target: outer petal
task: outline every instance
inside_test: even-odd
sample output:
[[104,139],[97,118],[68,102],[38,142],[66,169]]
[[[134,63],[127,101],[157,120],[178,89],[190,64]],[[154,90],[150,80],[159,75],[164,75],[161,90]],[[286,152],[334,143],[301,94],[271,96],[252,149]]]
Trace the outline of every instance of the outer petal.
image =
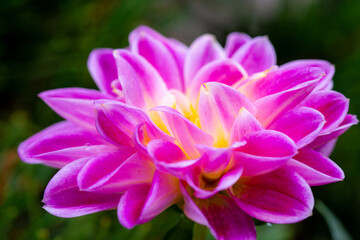
[[185,200],[184,213],[192,220],[209,227],[213,235],[220,240],[256,240],[256,233],[255,226],[251,218],[239,208],[231,198],[227,196],[218,194],[211,198],[202,200],[196,199],[192,199],[184,186],[181,185],[181,190]]
[[235,185],[233,187],[231,192],[234,199],[240,208],[251,216],[266,222],[277,223],[281,224],[298,222],[310,216],[314,205],[314,199],[310,188],[304,179],[295,172],[288,169],[283,168],[269,174],[248,178],[243,178]]
[[244,33],[235,32],[231,32],[227,37],[225,48],[226,55],[230,58],[238,49],[251,40],[251,37]]
[[[130,44],[138,38],[138,36],[142,34],[150,36],[159,41],[170,51],[176,61],[179,71],[182,76],[184,66],[185,57],[188,50],[187,46],[180,42],[175,39],[167,38],[163,36],[154,30],[146,26],[142,25],[137,28],[130,33],[129,40]],[[182,83],[183,81],[183,76],[180,77],[182,77]]]
[[298,173],[307,181],[310,186],[314,186],[321,185],[343,180],[344,178],[344,174],[340,167],[328,158],[322,154],[314,150],[307,148],[302,148],[297,155],[286,164],[291,168]]
[[272,129],[284,133],[288,136],[293,139],[296,144],[298,148],[300,148],[308,144],[314,140],[319,134],[323,127],[325,123],[325,119],[323,115],[319,112],[311,108],[305,107],[302,107],[292,110],[291,110],[281,117],[268,127],[268,129]]
[[63,89],[58,89],[46,91],[39,94],[39,97],[44,101],[58,114],[65,119],[88,128],[94,129],[95,124],[94,117],[95,119],[94,108],[94,100],[102,99],[106,99],[110,98],[95,90],[76,88],[65,88]]
[[146,59],[159,73],[169,89],[176,88],[174,89],[183,90],[183,85],[178,67],[174,57],[166,46],[159,40],[147,34],[140,34],[131,39],[130,46],[132,52],[140,55]]
[[248,74],[251,75],[251,74],[264,71],[268,69],[272,66],[276,64],[276,55],[275,50],[273,46],[267,37],[257,37],[249,41],[248,41],[242,46],[233,54],[232,58],[242,65]]
[[247,109],[250,113],[256,113],[257,110],[254,104],[247,98],[239,92],[231,87],[217,83],[207,83],[201,90],[199,100],[199,105],[198,107],[201,127],[208,133],[212,135],[216,141],[214,146],[226,146],[230,136],[231,129],[240,109],[243,108]]
[[115,60],[113,56],[113,49],[102,48],[104,49],[96,49],[91,52],[88,59],[87,65],[90,73],[95,82],[100,90],[104,93],[115,97],[116,95],[112,90],[111,83],[118,78],[117,75],[117,70]]
[[132,137],[135,130],[138,124],[144,122],[148,122],[150,121],[148,117],[145,112],[138,108],[129,106],[129,105],[116,101],[96,101],[96,126],[100,134],[106,139],[112,143],[116,144],[120,146],[132,146]]
[[197,73],[192,81],[191,81],[188,92],[189,96],[192,98],[192,102],[195,103],[198,96],[201,85],[208,82],[213,82],[222,83],[231,86],[243,79],[247,77],[247,74],[243,68],[239,64],[234,61],[230,59],[225,59],[227,60],[222,60],[214,61],[210,63],[205,66]]
[[221,46],[216,40],[214,36],[210,35],[203,35],[195,40],[191,45],[186,57],[185,62],[184,68],[185,86],[190,86],[190,84],[193,79],[198,71],[207,64],[211,62],[216,60],[223,59],[226,57],[224,52]]
[[98,154],[104,152],[113,150],[116,147],[110,145],[99,136],[96,132],[88,130],[68,122],[61,122],[51,126],[27,139],[27,140],[20,144],[18,150],[20,158],[25,162],[34,164],[35,163],[41,163],[53,167],[60,168],[69,163],[78,159]]
[[88,159],[80,159],[65,166],[54,176],[48,184],[45,190],[43,202],[45,203],[44,209],[54,215],[61,217],[76,217],[117,207],[121,194],[99,194],[80,191],[77,182],[77,175]]
[[121,192],[138,185],[151,182],[154,173],[155,167],[150,161],[143,158],[137,153],[133,154],[134,149],[124,148],[113,152],[100,154],[90,159],[81,170],[78,176],[78,185],[81,190],[86,191],[104,193],[114,193]]
[[238,148],[234,151],[234,161],[239,165],[244,167],[244,170],[242,176],[252,176],[267,173],[283,166],[290,158],[296,154],[297,149],[293,141],[288,137],[286,135],[276,131],[270,130],[262,130],[253,133],[243,140],[247,142],[245,145]]
[[346,131],[353,125],[357,124],[359,122],[358,121],[355,115],[347,115],[342,123],[336,128],[331,131],[331,132],[323,134],[317,137],[314,141],[310,143],[307,147],[312,148],[316,148],[321,147],[329,142],[334,140],[341,135]]
[[281,66],[284,67],[301,67],[299,68],[306,67],[318,67],[324,70],[326,75],[320,80],[318,85],[316,86],[315,90],[327,90],[331,89],[333,84],[332,79],[334,75],[335,69],[334,65],[333,65],[326,61],[322,60],[295,60],[297,61],[292,61]]
[[122,225],[127,228],[131,228],[138,224],[144,223],[150,220],[170,206],[178,201],[180,197],[180,193],[178,180],[174,177],[170,175],[158,172],[155,172],[153,181],[151,187],[146,185],[140,186],[136,188],[132,188],[125,193],[121,199],[118,206],[118,216]]
[[347,114],[349,107],[349,99],[347,99],[341,94],[337,92],[333,91],[319,91],[313,93],[301,103],[301,105],[313,108],[317,110],[323,114],[325,118],[326,122],[321,132],[322,133],[327,133],[333,130],[340,125],[340,124],[344,119]]
[[207,145],[211,146],[213,142],[213,138],[195,125],[187,119],[183,117],[180,113],[175,110],[171,108],[165,107],[158,107],[153,109],[154,111],[161,112],[164,121],[171,135],[177,140],[178,146],[182,149],[189,159],[196,159],[199,155],[198,151],[195,146],[197,144]]
[[126,50],[115,50],[114,55],[117,64],[118,76],[121,83],[123,90],[125,100],[127,104],[147,110],[155,106],[162,104],[169,94],[166,86],[163,80],[159,74],[150,63],[148,63],[145,59]]

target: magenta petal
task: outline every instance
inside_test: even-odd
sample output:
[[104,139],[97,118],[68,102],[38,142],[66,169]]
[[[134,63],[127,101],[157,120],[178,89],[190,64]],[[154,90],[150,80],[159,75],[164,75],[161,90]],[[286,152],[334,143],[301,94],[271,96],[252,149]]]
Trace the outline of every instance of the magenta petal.
[[121,146],[132,146],[132,137],[137,125],[141,123],[150,121],[148,117],[145,112],[138,108],[129,106],[129,105],[116,101],[108,101],[96,101],[96,126],[98,131],[105,139],[114,144]]
[[231,193],[238,206],[249,215],[262,221],[281,224],[298,222],[312,215],[312,211],[314,204],[314,199],[310,187],[302,177],[290,169],[283,168],[269,174],[247,178],[242,178],[237,184],[233,186]]
[[39,97],[57,113],[65,119],[88,128],[94,129],[95,124],[94,117],[95,119],[94,108],[94,100],[103,99],[108,99],[109,97],[95,90],[79,88],[64,88],[62,89],[58,89],[46,91],[39,94]]
[[150,161],[143,158],[138,153],[132,154],[134,149],[130,149],[123,148],[113,152],[100,154],[91,158],[86,164],[80,172],[78,178],[78,184],[81,190],[102,193],[111,193],[121,192],[138,185],[151,182],[155,167]]
[[334,149],[337,141],[337,137],[336,139],[334,139],[321,146],[314,149],[315,150],[323,154],[324,155],[329,157]]
[[231,86],[243,78],[247,77],[247,74],[243,68],[239,64],[234,61],[230,59],[222,60],[212,62],[203,67],[195,76],[191,82],[189,88],[188,93],[192,99],[193,102],[195,103],[198,96],[201,85],[208,82],[213,82],[222,83]]
[[71,162],[84,157],[99,154],[99,153],[113,150],[115,147],[109,144],[94,131],[89,131],[70,122],[61,122],[51,126],[27,139],[27,140],[20,144],[18,150],[20,158],[25,162],[34,164],[39,163],[53,167],[60,168]]
[[322,154],[314,150],[307,148],[302,148],[297,155],[292,158],[287,164],[289,167],[298,173],[307,181],[310,186],[314,186],[326,184],[343,180],[344,178],[344,174],[340,167],[331,160]]
[[238,164],[244,167],[243,176],[252,176],[267,173],[283,166],[290,158],[296,154],[297,150],[295,143],[288,137],[286,135],[276,131],[270,130],[261,130],[253,133],[243,140],[247,142],[245,145],[238,148],[234,151],[234,161]]
[[116,96],[116,95],[112,90],[111,84],[113,81],[118,79],[117,74],[117,70],[115,60],[113,56],[113,49],[102,48],[104,49],[96,49],[91,52],[88,59],[87,65],[90,73],[98,87],[102,92],[109,95]]
[[190,86],[193,79],[199,70],[207,64],[211,62],[217,60],[226,58],[224,51],[220,45],[216,40],[214,36],[210,35],[203,35],[195,40],[191,45],[186,57],[184,67],[185,86]]
[[117,66],[119,80],[123,89],[124,97],[127,104],[147,110],[162,103],[164,98],[169,94],[165,83],[159,74],[150,63],[140,56],[125,50],[115,50],[114,55]]
[[137,35],[137,39],[133,39],[130,43],[131,51],[140,55],[146,59],[159,73],[165,82],[169,89],[176,89],[181,90],[183,89],[182,82],[178,66],[173,56],[169,50],[161,41],[154,38],[149,35],[143,34]]
[[333,84],[332,79],[334,75],[335,69],[333,65],[326,61],[322,60],[295,60],[297,61],[292,61],[281,66],[284,67],[317,67],[323,69],[326,75],[320,80],[318,85],[316,86],[315,90],[329,90],[331,89]]
[[253,114],[257,112],[255,105],[246,97],[236,90],[226,85],[218,83],[211,82],[205,84],[200,93],[198,109],[199,109],[199,115],[201,127],[203,129],[208,133],[212,135],[216,141],[215,145],[222,146],[221,144],[229,139],[232,126],[241,108],[244,108]]
[[322,91],[314,92],[307,98],[301,103],[301,105],[316,109],[324,115],[326,122],[321,132],[322,133],[327,133],[331,131],[340,125],[340,124],[344,119],[347,114],[349,107],[349,99],[345,98],[342,94],[338,93],[339,92],[324,90],[326,91]]
[[301,107],[296,109],[291,110],[278,119],[272,124],[268,128],[284,133],[288,136],[293,139],[296,144],[298,148],[300,148],[308,144],[314,140],[319,134],[323,127],[325,123],[325,119],[323,115],[319,112],[311,108],[305,107]]
[[84,158],[70,163],[62,168],[49,182],[45,190],[43,202],[45,203],[44,209],[54,215],[61,217],[73,217],[80,216],[92,213],[114,208],[116,207],[120,199],[121,194],[117,193],[107,194],[102,193],[100,194],[80,191],[77,182],[77,175],[89,159]]
[[353,125],[357,124],[359,122],[358,121],[355,115],[347,115],[343,121],[339,126],[328,133],[322,134],[316,138],[313,142],[312,142],[306,147],[312,148],[316,148],[320,147],[329,142],[335,139],[341,135],[345,132]]
[[152,110],[159,112],[163,117],[167,126],[170,131],[171,136],[174,136],[180,147],[187,155],[189,159],[196,159],[199,155],[197,148],[194,146],[197,144],[207,145],[211,146],[213,142],[213,138],[187,119],[174,109],[167,107],[157,107]]
[[170,175],[158,172],[155,172],[151,186],[145,185],[129,189],[122,197],[118,206],[118,218],[123,226],[129,229],[138,224],[141,224],[150,220],[170,206],[178,201],[180,197],[180,193],[178,180]]
[[236,118],[231,130],[230,141],[231,145],[232,144],[237,141],[241,141],[240,140],[256,131],[262,130],[264,129],[262,125],[259,122],[249,111],[244,108],[241,108],[237,117]]
[[251,74],[264,71],[268,69],[272,66],[276,64],[276,55],[275,50],[273,46],[267,37],[257,37],[248,41],[243,45],[233,54],[232,58],[242,65],[248,74],[251,75]]
[[246,43],[251,40],[251,37],[244,33],[234,32],[232,33],[230,33],[227,37],[225,48],[226,55],[230,58],[238,49]]
[[256,240],[256,230],[252,218],[242,211],[230,197],[223,195],[216,195],[210,198],[202,200],[198,199],[192,199],[191,197],[183,185],[180,185],[185,202],[184,211],[187,217],[200,224],[205,225],[210,228],[211,232],[215,237],[216,239],[227,240]]

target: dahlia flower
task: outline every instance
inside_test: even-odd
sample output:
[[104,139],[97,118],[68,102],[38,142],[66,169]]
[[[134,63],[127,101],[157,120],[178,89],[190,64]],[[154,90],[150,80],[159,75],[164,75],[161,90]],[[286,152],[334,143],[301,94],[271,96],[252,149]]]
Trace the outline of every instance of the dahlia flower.
[[349,100],[339,93],[331,90],[333,85],[334,66],[324,60],[297,60],[277,67],[274,48],[267,37],[251,37],[242,33],[230,33],[223,49],[213,36],[207,34],[199,37],[188,47],[174,39],[167,38],[144,25],[131,32],[127,49],[96,49],[89,55],[88,68],[99,90],[68,88],[45,91],[39,95],[49,106],[66,120],[51,126],[21,143],[18,150],[22,161],[29,163],[38,163],[60,169],[47,185],[43,201],[48,212],[59,217],[74,217],[110,209],[116,209],[120,223],[127,228],[147,222],[175,203],[188,218],[209,228],[216,239],[256,239],[256,233],[253,218],[266,222],[279,224],[299,222],[312,214],[314,200],[310,186],[321,185],[343,180],[344,172],[329,157],[338,137],[357,122],[356,116],[348,114]]

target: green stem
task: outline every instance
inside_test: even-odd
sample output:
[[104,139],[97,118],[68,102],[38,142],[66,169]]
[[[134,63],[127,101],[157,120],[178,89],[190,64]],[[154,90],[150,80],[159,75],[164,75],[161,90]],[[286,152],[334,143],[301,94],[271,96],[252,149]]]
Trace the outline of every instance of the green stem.
[[207,227],[196,223],[194,223],[193,230],[193,235],[192,240],[206,240],[207,233],[208,231]]

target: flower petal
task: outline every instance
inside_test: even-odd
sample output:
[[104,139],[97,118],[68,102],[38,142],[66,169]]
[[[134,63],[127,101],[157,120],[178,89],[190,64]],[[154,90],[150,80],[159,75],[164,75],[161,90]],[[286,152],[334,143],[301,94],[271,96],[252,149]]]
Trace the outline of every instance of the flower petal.
[[135,226],[135,225],[144,223],[150,220],[170,206],[178,201],[180,197],[180,193],[178,180],[174,176],[159,172],[155,172],[152,184],[151,186],[145,185],[129,189],[122,197],[118,206],[118,218],[123,226],[129,229]]
[[241,66],[243,66],[246,71],[249,75],[255,73],[264,71],[268,69],[272,66],[276,64],[276,55],[275,50],[273,46],[267,37],[257,37],[248,41],[243,45],[233,54],[232,59],[236,60]]
[[247,142],[244,146],[241,146],[234,151],[234,161],[238,164],[244,168],[242,176],[253,176],[262,174],[267,173],[283,166],[290,158],[296,154],[297,150],[295,143],[286,135],[276,131],[270,130],[260,130],[249,135],[249,136],[243,139]]
[[102,193],[100,194],[80,191],[77,182],[77,176],[81,169],[89,159],[83,158],[68,164],[61,169],[49,182],[45,190],[43,202],[45,203],[44,209],[53,215],[66,218],[80,216],[92,213],[114,208],[116,207],[120,199],[121,194],[106,194]]
[[104,152],[113,150],[115,147],[109,144],[105,141],[94,131],[90,131],[84,128],[77,126],[70,122],[61,122],[51,126],[40,132],[34,135],[22,143],[20,145],[18,149],[19,155],[24,162],[34,164],[39,163],[53,167],[60,168],[71,162],[81,158],[98,154]]
[[247,178],[243,178],[232,188],[231,193],[235,201],[241,209],[251,216],[262,221],[281,224],[298,222],[310,216],[314,205],[314,199],[310,188],[304,179],[295,172],[289,169],[282,168],[269,174]]
[[305,107],[301,107],[296,109],[291,110],[278,119],[269,126],[268,129],[272,129],[284,133],[292,139],[293,139],[296,144],[298,148],[300,148],[308,144],[314,140],[319,134],[323,127],[325,123],[325,119],[323,115],[319,112],[311,108]]
[[109,99],[109,97],[95,90],[79,88],[64,88],[62,89],[58,89],[46,91],[39,94],[39,97],[57,113],[65,119],[85,127],[89,128],[94,129],[95,125],[95,121],[94,120],[95,116],[94,111],[94,100],[103,99]]
[[123,148],[113,152],[100,154],[91,158],[85,165],[80,172],[78,176],[78,183],[79,187],[82,191],[86,191],[104,193],[113,193],[122,192],[132,187],[151,182],[154,172],[154,166],[150,161],[143,158],[137,153],[133,154],[134,149],[128,148],[129,149]]
[[315,90],[329,90],[331,89],[333,84],[332,79],[334,75],[335,69],[334,65],[330,64],[328,61],[320,60],[298,60],[294,61],[291,61],[281,66],[284,67],[300,67],[298,68],[307,67],[317,67],[323,69],[326,75],[320,80],[318,85],[316,86]]
[[150,121],[148,117],[145,112],[138,108],[129,106],[129,105],[116,101],[111,101],[104,100],[102,101],[96,101],[95,110],[96,108],[96,126],[98,131],[105,139],[114,144],[121,146],[132,146],[132,137],[137,125],[143,122],[148,122]]
[[130,42],[130,47],[132,52],[140,55],[146,59],[159,73],[169,89],[176,89],[181,90],[183,89],[183,85],[178,66],[173,56],[167,47],[160,41],[148,34],[138,34],[137,36],[133,36]]
[[349,99],[345,98],[342,94],[334,91],[324,90],[326,91],[318,91],[313,93],[302,102],[301,105],[316,109],[324,115],[326,122],[321,132],[322,133],[327,133],[331,131],[340,125],[340,124],[344,119],[347,114],[349,107]]
[[150,63],[149,63],[142,57],[125,50],[117,50],[113,53],[117,64],[118,77],[122,86],[125,100],[127,104],[147,110],[162,103],[168,94],[167,88],[163,80],[159,74]]
[[235,52],[246,43],[251,40],[251,37],[244,33],[236,32],[231,32],[227,37],[225,48],[226,55],[230,58],[231,57],[232,57]]
[[221,46],[216,40],[214,36],[207,34],[198,38],[192,43],[188,52],[185,59],[184,70],[185,86],[190,86],[193,79],[199,70],[207,64],[213,61],[226,58],[225,54]]
[[302,148],[297,155],[292,158],[287,164],[289,167],[298,173],[307,181],[310,186],[314,186],[326,184],[334,182],[341,181],[344,179],[344,174],[340,167],[328,158],[322,154],[314,150],[307,148]]
[[225,146],[228,142],[230,135],[231,129],[240,109],[243,108],[247,109],[250,113],[256,113],[257,110],[254,104],[246,97],[236,90],[228,86],[218,83],[211,83],[213,82],[204,84],[204,86],[201,90],[199,100],[199,107],[198,105],[201,128],[214,137],[215,141],[215,146]]
[[211,232],[215,237],[216,239],[227,240],[256,240],[256,233],[255,226],[250,216],[243,212],[230,197],[218,194],[211,198],[202,200],[196,199],[192,199],[182,183],[180,186],[185,202],[184,211],[187,217],[200,224],[205,225],[210,228]]
[[89,71],[96,84],[102,93],[110,95],[115,97],[116,95],[112,90],[111,82],[118,79],[117,74],[117,70],[115,60],[113,56],[113,49],[103,48],[101,49],[96,49],[91,52],[88,59],[87,63]]
[[159,112],[164,120],[166,125],[170,132],[170,135],[176,139],[178,146],[182,149],[189,159],[196,159],[199,155],[198,151],[195,146],[197,144],[207,145],[211,146],[213,142],[213,138],[187,119],[174,109],[167,107],[157,107],[152,110]]
[[230,59],[225,60],[213,61],[202,68],[195,76],[193,80],[192,80],[188,89],[188,93],[193,103],[196,103],[200,88],[202,84],[209,82],[213,82],[222,83],[231,86],[236,83],[242,79],[247,77],[247,74],[243,68],[239,64],[234,61]]
[[264,129],[262,125],[258,121],[249,111],[244,108],[241,108],[238,115],[235,120],[231,130],[230,140],[230,144],[232,144],[237,141],[241,141],[240,140],[256,131],[262,130]]

